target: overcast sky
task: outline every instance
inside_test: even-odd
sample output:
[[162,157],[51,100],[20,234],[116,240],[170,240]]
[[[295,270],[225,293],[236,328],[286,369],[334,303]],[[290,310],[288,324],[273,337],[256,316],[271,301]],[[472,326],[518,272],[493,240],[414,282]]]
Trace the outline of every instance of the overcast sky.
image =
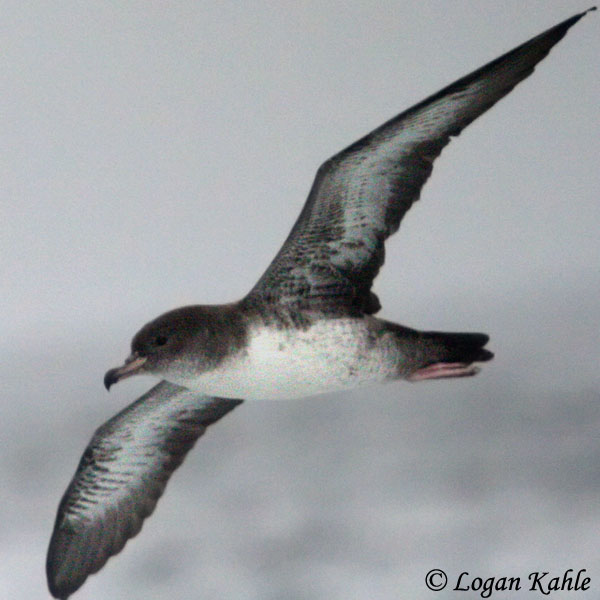
[[[476,379],[385,386],[292,402],[244,404],[207,433],[175,477],[142,533],[74,596],[78,600],[220,598],[228,600],[331,600],[460,598],[457,592],[430,593],[422,582],[429,568],[444,568],[453,582],[462,570],[481,576],[526,576],[533,570],[587,569],[592,581],[591,599],[600,594],[600,438],[599,263],[600,15],[592,13],[572,28],[531,77],[451,143],[439,160],[421,198],[387,248],[387,263],[374,287],[383,304],[382,316],[417,328],[488,332],[496,357]],[[45,554],[58,502],[94,429],[152,385],[152,379],[129,380],[105,393],[102,374],[125,359],[132,335],[148,320],[180,304],[231,302],[246,293],[271,260],[299,213],[319,163],[398,112],[588,5],[573,1],[331,2],[96,2],[9,2],[3,4],[1,75],[2,284],[0,362],[4,390],[0,423],[0,595],[13,600],[46,598]]]

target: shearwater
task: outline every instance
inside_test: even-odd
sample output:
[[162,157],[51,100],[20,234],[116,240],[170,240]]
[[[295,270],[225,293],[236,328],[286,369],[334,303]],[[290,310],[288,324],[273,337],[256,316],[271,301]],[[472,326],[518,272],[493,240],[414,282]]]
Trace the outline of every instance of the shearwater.
[[66,599],[140,531],[143,521],[152,512],[171,475],[204,430],[246,399],[290,398],[400,379],[412,381],[471,376],[479,371],[473,363],[489,361],[494,355],[484,347],[489,340],[486,334],[419,331],[374,317],[381,305],[371,286],[384,260],[384,241],[396,231],[433,170],[433,162],[450,140],[532,73],[536,65],[586,12],[577,14],[452,84],[390,120],[325,162],[319,169],[305,205],[285,243],[253,289],[239,302],[214,306],[190,306],[170,311],[144,326],[133,338],[130,355],[123,365],[106,372],[105,387],[138,373],[154,374],[162,380],[139,399],[96,430],[59,505],[47,559],[48,588],[56,598]]

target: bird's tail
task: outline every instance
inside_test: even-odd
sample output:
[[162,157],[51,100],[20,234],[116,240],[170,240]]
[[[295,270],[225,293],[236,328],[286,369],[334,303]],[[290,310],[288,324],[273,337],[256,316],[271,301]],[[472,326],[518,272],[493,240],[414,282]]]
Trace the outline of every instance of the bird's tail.
[[437,332],[422,332],[423,337],[430,342],[437,351],[437,360],[441,362],[464,362],[466,363],[490,361],[495,355],[484,347],[489,342],[489,335],[481,333],[459,333]]
[[489,340],[489,335],[480,333],[420,332],[419,349],[419,359],[415,369],[405,378],[411,381],[419,381],[428,379],[471,376],[479,373],[479,369],[471,363],[489,361],[494,357],[493,353],[484,347]]

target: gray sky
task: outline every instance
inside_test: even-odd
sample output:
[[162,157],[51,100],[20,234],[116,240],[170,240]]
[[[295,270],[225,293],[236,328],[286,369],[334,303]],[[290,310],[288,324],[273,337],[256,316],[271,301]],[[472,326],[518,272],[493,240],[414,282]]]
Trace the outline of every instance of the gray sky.
[[[427,570],[445,568],[453,581],[463,569],[480,576],[526,576],[532,570],[588,569],[596,596],[600,587],[599,519],[600,439],[598,181],[600,17],[593,13],[573,27],[533,75],[445,149],[421,198],[387,248],[387,263],[375,285],[386,318],[420,328],[488,332],[496,359],[471,381],[402,384],[285,403],[255,403],[242,406],[209,431],[175,477],[142,533],[76,594],[77,600],[187,598],[330,600],[461,597],[455,592],[432,594],[422,583]],[[0,594],[15,600],[47,597],[44,570],[45,553],[58,501],[93,430],[152,384],[150,378],[127,381],[106,394],[101,375],[126,357],[131,336],[150,318],[181,304],[226,302],[243,296],[266,267],[297,217],[319,163],[379,124],[438,89],[587,6],[573,1],[319,2],[274,3],[136,2],[64,2],[50,11],[46,2],[6,3],[3,10],[2,89],[2,282],[0,361],[3,384],[0,471]]]

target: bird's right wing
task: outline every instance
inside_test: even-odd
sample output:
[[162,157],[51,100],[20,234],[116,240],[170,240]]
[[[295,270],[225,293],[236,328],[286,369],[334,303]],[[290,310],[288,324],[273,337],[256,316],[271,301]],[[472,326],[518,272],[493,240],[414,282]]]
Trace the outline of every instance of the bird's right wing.
[[132,404],[101,426],[94,434],[81,459],[75,474],[60,503],[47,557],[47,573],[49,589],[56,598],[65,599],[82,585],[89,575],[98,571],[111,556],[119,552],[128,540],[139,532],[145,518],[152,513],[172,473],[182,462],[186,454],[207,428],[242,402],[238,400],[213,398],[192,392],[186,388],[162,381]]

